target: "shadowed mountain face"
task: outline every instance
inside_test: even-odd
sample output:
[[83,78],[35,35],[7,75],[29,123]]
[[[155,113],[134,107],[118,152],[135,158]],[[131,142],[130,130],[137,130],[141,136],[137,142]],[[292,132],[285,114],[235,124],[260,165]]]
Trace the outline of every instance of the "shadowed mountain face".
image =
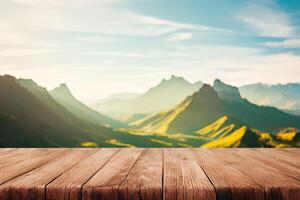
[[141,95],[134,99],[127,100],[119,99],[115,99],[102,102],[94,106],[98,111],[111,115],[116,116],[132,114],[141,113],[156,113],[161,111],[170,109],[183,100],[189,95],[193,94],[196,91],[202,86],[202,83],[200,82],[193,84],[181,77],[177,77],[173,75],[170,79],[166,80],[162,80],[158,85],[150,89],[145,93]]
[[240,102],[244,99],[242,99],[238,88],[224,83],[218,79],[217,78],[214,82],[213,87],[216,92],[217,92],[220,99],[231,102]]
[[[1,138],[2,142],[1,146],[30,146],[34,143],[34,146],[75,146],[79,144],[79,139],[80,135],[85,133],[73,125],[75,124],[84,126],[79,120],[75,118],[65,109],[57,104],[55,106],[55,101],[50,99],[45,104],[39,99],[46,99],[47,94],[45,90],[41,88],[35,88],[34,92],[42,94],[38,100],[34,95],[18,84],[16,78],[9,76],[5,76],[0,78],[0,90],[1,96],[0,100],[1,106],[0,110],[2,117],[8,123],[0,123],[7,128],[1,130]],[[28,85],[34,83],[30,82],[26,82]],[[16,131],[12,131],[14,126]],[[52,104],[52,106],[46,106]],[[53,109],[57,106],[57,109]]]
[[240,87],[239,89],[241,93],[242,96],[246,98],[250,101],[254,103],[259,105],[263,105],[274,106],[281,109],[290,111],[290,110],[295,113],[295,112],[299,114],[300,106],[300,84],[293,83],[289,84],[281,85],[282,84],[276,85],[268,85],[260,83],[256,83],[258,84],[253,84]]
[[[73,96],[65,84],[63,84],[49,93],[46,89],[39,86],[32,80],[18,79],[8,75],[0,77],[0,147],[77,147],[81,146],[94,147],[208,147],[300,147],[300,117],[290,115],[275,108],[255,105],[242,98],[237,88],[216,80],[212,86],[205,84],[198,90],[168,111],[150,115],[146,113],[141,113],[124,116],[123,120],[127,122],[130,126],[124,126],[119,122],[101,114],[84,105]],[[178,77],[173,77],[169,80],[166,80],[154,88],[137,98],[155,98],[163,90],[166,94],[170,86],[178,83],[182,86],[185,80]],[[114,130],[105,126],[122,127]]]
[[123,123],[103,115],[96,111],[95,111],[82,103],[75,98],[71,93],[66,84],[61,84],[60,86],[51,91],[50,92],[51,95],[55,100],[66,108],[73,114],[79,118],[80,118],[88,122],[95,123],[95,124],[107,126],[116,128],[125,127],[127,126]]
[[163,131],[166,133],[192,133],[200,128],[225,115],[235,120],[237,124],[245,124],[251,127],[271,132],[287,127],[295,127],[300,128],[300,117],[293,116],[285,113],[275,108],[269,107],[258,106],[249,102],[245,99],[241,98],[237,89],[231,86],[229,86],[217,80],[214,85],[215,89],[209,85],[205,85],[197,92],[191,96],[186,98],[186,100],[170,111],[166,113],[161,113],[147,120],[147,123],[139,124],[141,125],[149,130],[154,131],[158,130],[159,132]]
[[73,147],[88,146],[111,147],[120,147],[129,145],[150,147],[159,146],[143,137],[117,132],[109,128],[82,120],[71,113],[67,108],[56,102],[46,90],[40,87],[31,80],[16,80],[13,76],[0,76],[0,126],[1,130],[0,135],[0,147]]

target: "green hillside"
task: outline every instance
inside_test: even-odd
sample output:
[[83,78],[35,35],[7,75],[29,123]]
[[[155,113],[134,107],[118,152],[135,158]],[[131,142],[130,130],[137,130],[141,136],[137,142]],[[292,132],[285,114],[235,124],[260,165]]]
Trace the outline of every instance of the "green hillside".
[[212,87],[208,85],[204,85],[199,91],[195,93],[173,109],[168,112],[163,112],[143,121],[139,124],[143,129],[156,132],[173,133],[187,133],[185,134],[193,133],[216,119],[226,115],[235,120],[237,124],[246,124],[251,127],[266,131],[271,133],[283,128],[292,127],[300,128],[300,117],[294,116],[283,112],[275,108],[271,107],[258,106],[249,102],[245,99],[242,99],[239,94],[237,88],[224,84],[217,80],[219,86],[221,83],[222,87],[217,88],[218,92]]
[[[214,86],[204,85],[199,91],[188,97],[172,109],[168,111],[150,115],[145,113],[124,116],[123,120],[128,122],[131,126],[117,126],[120,122],[104,116],[76,100],[65,85],[55,89],[50,94],[46,89],[39,86],[32,80],[18,79],[8,75],[0,77],[0,147],[200,147],[207,148],[230,147],[300,147],[299,117],[287,114],[275,108],[259,106],[249,103],[246,99],[242,99],[237,88],[223,83],[219,80],[215,81]],[[111,127],[116,121],[115,129],[103,125],[106,121]]]
[[74,147],[87,146],[110,147],[125,147],[129,145],[133,146],[156,147],[161,147],[162,145],[152,141],[146,137],[118,132],[106,127],[87,122],[75,116],[64,107],[54,100],[45,89],[41,88],[32,81],[26,82],[32,86],[33,84],[35,89],[30,92],[22,86],[14,77],[6,75],[7,76],[0,76],[0,125],[1,129],[0,136],[0,147]]
[[211,124],[196,132],[203,137],[211,139],[212,140],[200,147],[207,148],[214,148],[250,147],[278,147],[276,148],[285,147],[300,147],[300,133],[298,129],[294,128],[286,128],[272,134],[245,126],[239,126],[233,123],[227,116],[223,116]]

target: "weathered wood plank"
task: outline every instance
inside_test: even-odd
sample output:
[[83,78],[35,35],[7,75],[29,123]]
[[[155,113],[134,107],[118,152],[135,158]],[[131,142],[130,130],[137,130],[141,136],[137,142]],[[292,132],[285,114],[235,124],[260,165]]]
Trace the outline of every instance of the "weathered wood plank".
[[188,149],[164,149],[164,184],[163,182],[164,198],[166,200],[171,200],[175,199],[186,200],[198,199],[201,200],[211,200],[216,198],[215,191],[213,186],[204,172],[198,164],[195,157],[194,153]]
[[25,160],[33,158],[37,156],[45,154],[55,152],[49,149],[39,149],[31,148],[29,149],[17,149],[13,151],[8,152],[0,155],[2,155],[2,157],[0,159],[0,169],[4,167],[10,166],[16,164],[17,164]]
[[295,155],[291,154],[279,149],[269,149],[268,151],[260,149],[256,149],[256,150],[261,152],[261,153],[266,155],[267,156],[271,157],[276,160],[276,161],[285,163],[289,163],[289,165],[292,165],[296,167],[300,168],[300,157],[299,152]]
[[0,199],[82,199],[152,199],[233,199],[287,199],[296,200],[300,199],[300,169],[299,165],[300,159],[300,149],[145,149],[24,149],[0,149]]
[[14,154],[15,151],[17,151],[17,148],[13,149],[0,149],[0,163],[2,163],[1,160],[7,157],[9,157],[10,154]]
[[234,149],[228,149],[222,152],[219,150],[214,150],[214,152],[218,153],[227,163],[233,166],[241,171],[254,181],[260,185],[265,188],[265,197],[267,200],[280,199],[300,199],[300,182],[293,178],[286,176],[282,174],[277,171],[267,167],[262,163],[253,162],[253,161],[246,158],[240,153],[239,153]]
[[299,148],[280,148],[282,149],[277,149],[285,152],[289,152],[294,155],[299,159],[300,157],[299,152]]
[[294,178],[300,181],[300,169],[288,163],[280,162],[278,162],[276,158],[268,156],[267,156],[257,149],[252,149],[248,148],[250,149],[237,149],[236,151],[241,155],[242,155],[246,158],[258,164],[264,164],[264,167],[269,168],[270,168],[277,171],[277,173],[286,175]]
[[82,195],[81,190],[82,192],[82,185],[88,181],[92,176],[104,166],[115,153],[119,151],[119,149],[100,149],[75,165],[74,167],[64,173],[52,182],[46,187],[46,193],[47,199],[52,200],[80,200]]
[[41,199],[45,199],[45,189],[46,185],[52,181],[64,172],[69,169],[73,166],[79,161],[90,154],[96,150],[88,149],[80,149],[76,150],[72,150],[58,155],[56,159],[44,165],[7,182],[0,186],[0,199],[11,199],[13,200],[18,199],[22,200],[23,199],[37,200]]
[[[207,149],[194,149],[195,154],[196,152],[198,163],[206,173],[213,184],[216,190],[216,196],[218,200],[236,199],[251,200],[255,199],[260,200],[264,200],[264,188],[263,188],[244,174],[244,173],[235,168],[222,160],[222,157],[215,153],[211,150]],[[226,153],[223,154],[226,156]]]
[[83,186],[83,192],[82,190],[84,200],[94,199],[109,200],[118,199],[118,189],[134,165],[141,153],[142,153],[143,149],[138,149],[132,148],[130,149],[122,149],[101,169],[85,184]]
[[23,154],[19,154],[15,157],[13,156],[8,157],[2,160],[0,164],[0,184],[2,184],[9,180],[14,178],[20,175],[30,171],[47,163],[52,160],[60,154],[69,150],[63,149],[64,150],[59,149],[51,150],[47,149],[35,150],[30,150],[22,149]]
[[124,181],[119,188],[119,198],[121,199],[128,200],[132,199],[137,200],[157,200],[162,199],[162,190],[163,182],[162,184],[163,168],[163,149],[146,149],[140,157],[137,162],[132,169],[130,173]]
[[19,148],[0,148],[0,157],[3,153],[4,154],[8,152],[17,150]]

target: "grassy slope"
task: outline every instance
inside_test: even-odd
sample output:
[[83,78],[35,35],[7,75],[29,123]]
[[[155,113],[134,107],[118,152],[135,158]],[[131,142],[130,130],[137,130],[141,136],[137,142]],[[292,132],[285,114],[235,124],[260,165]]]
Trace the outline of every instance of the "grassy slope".
[[[31,93],[17,83],[15,77],[5,76],[0,78],[0,94],[1,134],[1,141],[0,146],[5,147],[13,146],[32,147],[53,147],[57,146],[66,147],[78,147],[82,144],[95,143],[100,147],[117,147],[121,144],[130,144],[136,146],[146,146],[144,147],[160,146],[144,137],[117,132],[112,129],[86,122],[76,117],[65,108],[59,104],[42,88],[37,88],[35,92]],[[112,143],[112,140],[119,141],[119,144]]]
[[[205,107],[199,110],[190,109],[193,103],[208,103],[207,106],[215,105],[214,109],[218,110],[218,106],[222,105],[222,101],[214,98],[216,94],[212,93],[206,99],[199,96],[195,98],[195,94],[188,98],[174,109],[168,112],[148,117],[136,123],[135,128],[129,129],[130,128],[116,130],[90,123],[76,117],[60,104],[53,99],[46,90],[37,86],[33,91],[29,92],[18,84],[14,77],[0,77],[0,124],[1,134],[0,146],[5,147],[12,146],[41,147],[62,146],[66,147],[71,146],[110,147],[200,147],[254,147],[263,146],[274,147],[299,146],[299,131],[296,129],[285,129],[276,134],[272,134],[248,128],[249,127],[228,115],[221,115],[216,117],[202,126],[199,122],[199,118],[191,119],[196,126],[189,132],[173,133],[168,133],[168,129],[173,122],[184,112],[194,112],[196,118],[201,110],[206,112]],[[214,117],[215,114],[208,117],[209,119]],[[209,115],[212,113],[205,113]]]
[[221,100],[218,95],[210,86],[206,86],[192,96],[186,99],[191,99],[189,104],[180,104],[174,109],[166,113],[160,113],[144,121],[144,123],[140,125],[145,129],[153,131],[164,132],[172,134],[173,133],[181,133],[190,134],[213,121],[225,115],[229,116],[231,120],[236,118],[235,123],[239,125],[247,124],[248,126],[267,131],[272,132],[288,127],[293,127],[300,128],[300,117],[290,115],[275,108],[254,105],[244,99],[237,101],[231,101]]

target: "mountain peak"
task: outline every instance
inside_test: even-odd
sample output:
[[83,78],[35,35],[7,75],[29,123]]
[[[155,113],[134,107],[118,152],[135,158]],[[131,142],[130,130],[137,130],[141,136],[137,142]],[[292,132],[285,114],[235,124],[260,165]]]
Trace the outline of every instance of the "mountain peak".
[[171,78],[167,81],[183,81],[181,80],[186,81],[183,77],[172,75],[171,74]]
[[67,98],[74,98],[68,87],[65,83],[61,83],[58,87],[54,88],[50,93],[55,95],[56,94],[57,94],[62,97]]
[[171,75],[171,79],[176,78],[183,78],[181,77],[177,76],[173,74]]
[[202,84],[204,85],[200,88],[199,92],[198,92],[195,94],[202,97],[200,98],[206,97],[204,98],[215,99],[219,99],[218,96],[217,92],[214,89],[211,85],[207,84]]
[[62,90],[69,91],[68,87],[65,83],[61,83],[58,87],[54,88],[54,90]]
[[214,91],[214,89],[211,85],[207,84],[203,84],[203,86],[201,87],[199,92],[207,92],[210,91],[208,92]]
[[227,84],[226,84],[219,79],[215,79],[214,82],[213,87],[234,87],[232,86],[231,86]]
[[218,79],[217,78],[214,82],[213,87],[218,94],[221,99],[229,101],[241,101],[242,99],[239,92],[238,88],[230,85],[226,84],[220,80]]
[[62,83],[58,86],[60,87],[54,88],[62,91],[63,91],[71,93],[70,92],[70,91],[68,87],[65,83]]
[[189,86],[193,85],[188,81],[182,77],[173,75],[170,75],[172,76],[168,79],[164,79],[166,78],[162,79],[162,81],[155,87],[160,86],[169,86],[184,85],[191,85]]

